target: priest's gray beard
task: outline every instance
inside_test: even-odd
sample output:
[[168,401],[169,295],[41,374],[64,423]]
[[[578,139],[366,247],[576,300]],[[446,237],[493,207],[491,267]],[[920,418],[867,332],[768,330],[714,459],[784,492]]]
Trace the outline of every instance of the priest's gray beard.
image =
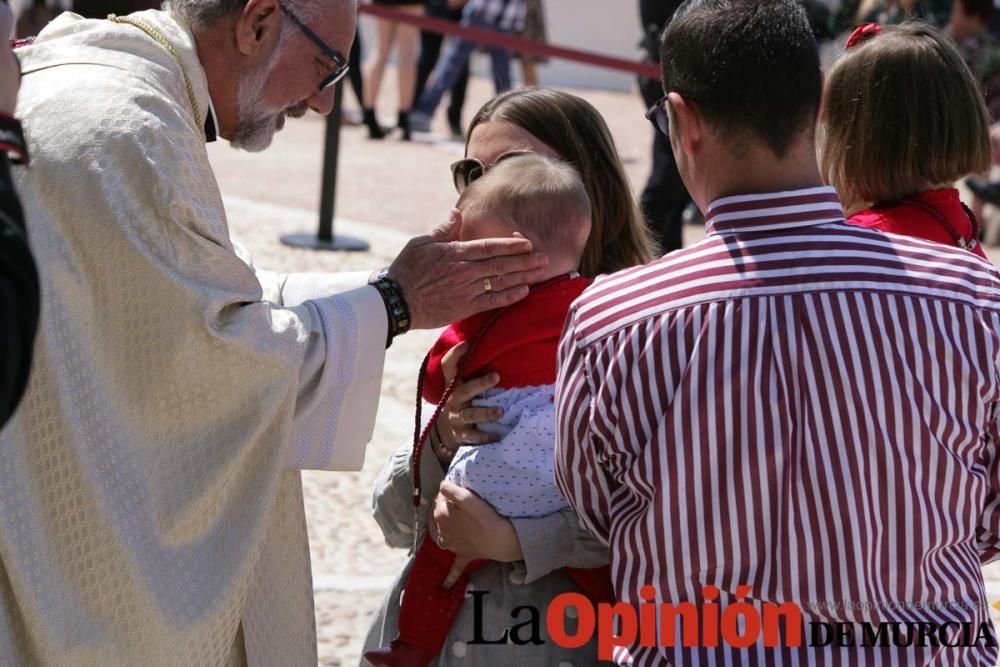
[[258,69],[241,75],[238,87],[238,122],[230,143],[232,147],[252,152],[261,152],[269,146],[277,129],[278,119],[283,115],[299,118],[305,114],[308,109],[307,103],[300,102],[289,107],[274,109],[263,101],[265,87],[287,41],[287,35],[283,33],[270,59]]

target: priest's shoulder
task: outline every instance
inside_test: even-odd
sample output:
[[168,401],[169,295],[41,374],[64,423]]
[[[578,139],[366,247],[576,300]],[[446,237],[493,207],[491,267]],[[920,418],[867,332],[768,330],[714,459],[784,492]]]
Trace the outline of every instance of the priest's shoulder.
[[67,13],[58,18],[43,31],[34,45],[18,50],[22,65],[23,76],[17,114],[27,121],[28,129],[33,125],[54,123],[73,136],[86,140],[92,134],[107,130],[129,134],[197,129],[183,79],[177,75],[177,65],[168,51],[132,26],[121,26],[105,20],[86,19]]
[[187,97],[166,94],[136,74],[94,65],[66,65],[36,72],[24,78],[18,100],[17,114],[22,120],[34,160],[36,154],[41,161],[44,152],[63,155],[69,160],[85,153],[131,142],[149,146],[169,144],[179,148],[183,143],[203,141],[194,124]]

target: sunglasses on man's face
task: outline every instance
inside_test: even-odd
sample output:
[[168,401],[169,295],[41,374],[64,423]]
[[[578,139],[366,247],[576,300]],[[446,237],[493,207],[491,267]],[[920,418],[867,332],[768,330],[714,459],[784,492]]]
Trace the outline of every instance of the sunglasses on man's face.
[[483,176],[487,171],[503,161],[509,158],[532,153],[533,151],[519,150],[502,154],[491,164],[486,164],[475,158],[467,158],[454,162],[451,166],[453,180],[456,190],[460,195],[473,182]]
[[651,122],[655,128],[665,136],[669,138],[669,117],[666,108],[667,95],[664,95],[651,106],[645,114],[645,118]]

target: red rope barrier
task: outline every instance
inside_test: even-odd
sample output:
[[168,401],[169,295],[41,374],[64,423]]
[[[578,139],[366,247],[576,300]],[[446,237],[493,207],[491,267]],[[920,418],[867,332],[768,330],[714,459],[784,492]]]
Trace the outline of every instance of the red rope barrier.
[[526,54],[558,58],[604,68],[626,72],[654,79],[660,79],[659,65],[653,63],[632,61],[539,42],[486,29],[466,27],[447,20],[404,13],[386,6],[371,4],[359,5],[359,12],[401,23],[406,23],[428,31],[449,35],[456,35],[485,46],[493,46],[510,49]]

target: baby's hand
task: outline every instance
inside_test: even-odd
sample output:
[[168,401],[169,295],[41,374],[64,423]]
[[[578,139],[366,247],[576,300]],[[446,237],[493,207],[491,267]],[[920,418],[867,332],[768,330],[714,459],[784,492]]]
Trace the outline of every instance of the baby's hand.
[[[488,444],[499,441],[499,436],[478,430],[475,424],[496,421],[504,414],[500,408],[474,407],[471,403],[473,398],[496,386],[501,380],[496,372],[457,384],[443,411],[435,427],[440,445],[453,452],[460,446]],[[442,360],[442,370],[447,384],[455,377],[459,361],[468,349],[468,343],[463,342],[448,351]]]

